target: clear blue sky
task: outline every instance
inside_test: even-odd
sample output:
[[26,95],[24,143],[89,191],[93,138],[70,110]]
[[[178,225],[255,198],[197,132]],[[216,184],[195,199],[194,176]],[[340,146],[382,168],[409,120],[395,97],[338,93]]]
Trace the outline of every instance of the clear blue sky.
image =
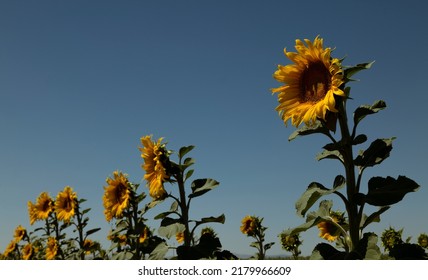
[[[238,253],[253,254],[255,249],[248,246],[252,240],[239,232],[240,220],[248,214],[264,217],[264,224],[268,227],[266,240],[276,242],[270,254],[283,254],[277,236],[282,230],[305,222],[295,214],[294,204],[310,182],[317,181],[329,186],[336,175],[345,173],[335,161],[316,161],[315,156],[328,141],[320,136],[304,137],[291,142],[287,140],[294,127],[285,127],[275,111],[278,99],[269,90],[280,85],[271,77],[278,64],[288,64],[282,48],[294,49],[294,40],[322,36],[325,46],[334,47],[333,57],[345,57],[347,65],[376,60],[373,68],[358,75],[361,82],[353,83],[351,108],[383,98],[389,108],[363,122],[360,128],[370,139],[396,137],[391,157],[366,173],[366,181],[372,176],[409,176],[422,186],[418,192],[409,194],[383,216],[382,222],[369,228],[379,234],[387,227],[404,228],[404,237],[413,236],[413,242],[421,232],[428,232],[427,213],[428,184],[426,133],[428,96],[426,82],[428,55],[425,48],[428,44],[426,11],[428,7],[426,1],[98,1],[71,1],[0,1],[0,8],[0,208],[0,249],[1,253],[12,238],[15,227],[20,224],[30,230],[27,202],[34,201],[41,192],[48,191],[53,197],[67,185],[72,186],[80,198],[88,199],[84,206],[89,207],[90,227],[102,227],[103,231],[93,237],[103,242],[110,227],[103,217],[102,197],[105,178],[117,169],[128,173],[132,182],[140,182],[144,175],[139,149],[141,136],[165,137],[169,149],[178,150],[181,146],[193,144],[197,147],[191,154],[196,160],[194,178],[212,177],[220,182],[219,188],[195,200],[190,213],[195,218],[225,213],[226,223],[213,226],[220,236],[224,248]],[[314,228],[303,234],[303,254],[308,255],[320,240]],[[162,211],[160,207],[147,214],[149,218]],[[344,210],[343,204],[337,203],[333,209]]]

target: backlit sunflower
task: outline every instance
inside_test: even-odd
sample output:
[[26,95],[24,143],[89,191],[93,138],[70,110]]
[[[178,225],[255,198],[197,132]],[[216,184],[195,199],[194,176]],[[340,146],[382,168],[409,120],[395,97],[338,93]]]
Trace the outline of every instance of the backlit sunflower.
[[247,216],[243,218],[241,222],[242,224],[240,228],[240,229],[242,233],[247,235],[250,236],[254,235],[256,227],[257,227],[257,222],[256,217],[251,216]]
[[53,237],[48,237],[46,251],[45,250],[46,256],[46,260],[54,260],[58,252],[58,244],[57,240]]
[[53,211],[53,201],[47,192],[42,192],[39,196],[36,203],[34,205],[30,200],[28,203],[28,208],[30,220],[30,225],[32,225],[35,221],[40,220],[46,220],[51,212]]
[[17,243],[21,241],[27,234],[27,232],[25,228],[20,225],[15,229],[14,235],[14,239],[16,242]]
[[131,192],[129,188],[129,184],[130,184],[126,175],[116,170],[113,174],[113,178],[107,178],[106,180],[107,186],[104,186],[103,204],[105,209],[104,211],[105,217],[108,222],[115,218],[121,218],[124,210],[128,208],[130,203]]
[[163,161],[168,155],[165,145],[161,143],[164,138],[159,138],[157,142],[153,142],[150,136],[146,136],[141,138],[141,142],[143,147],[138,149],[141,151],[141,156],[144,160],[144,164],[142,166],[146,173],[143,178],[148,182],[149,193],[152,198],[156,200],[161,200],[165,198],[167,194],[164,188],[163,184],[169,177],[165,167]]
[[57,215],[58,220],[63,221],[67,223],[71,221],[70,220],[75,214],[75,210],[77,206],[77,195],[70,186],[66,186],[63,191],[58,193],[55,203],[55,211]]
[[297,52],[287,52],[284,48],[284,53],[294,64],[284,66],[279,65],[273,76],[278,81],[285,84],[285,85],[272,89],[272,93],[278,93],[278,98],[279,104],[276,108],[285,124],[291,119],[292,125],[298,127],[302,122],[308,125],[313,125],[317,118],[326,120],[328,112],[337,113],[335,97],[341,96],[345,96],[344,91],[339,88],[343,83],[343,70],[339,59],[335,58],[331,58],[331,48],[323,48],[323,39],[316,37],[313,42],[307,39],[304,40],[306,45],[300,40],[296,40],[295,48]]
[[24,260],[28,260],[32,257],[33,253],[34,252],[33,247],[31,243],[29,243],[25,245],[22,250],[22,259]]
[[[341,232],[340,228],[337,226],[332,222],[326,221],[322,221],[324,222],[320,222],[317,226],[318,227],[320,231],[319,236],[324,239],[330,242],[334,241],[340,236]],[[345,223],[344,213],[343,213],[336,211],[330,211],[330,216],[335,223],[341,226]]]

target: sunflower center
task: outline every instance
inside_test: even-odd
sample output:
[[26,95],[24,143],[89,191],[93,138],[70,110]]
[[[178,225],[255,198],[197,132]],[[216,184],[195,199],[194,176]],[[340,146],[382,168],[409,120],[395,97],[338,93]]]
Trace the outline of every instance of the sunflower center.
[[323,63],[321,61],[312,63],[303,71],[301,79],[301,89],[300,93],[301,101],[306,102],[316,102],[324,98],[330,86],[331,80],[331,75],[329,71]]

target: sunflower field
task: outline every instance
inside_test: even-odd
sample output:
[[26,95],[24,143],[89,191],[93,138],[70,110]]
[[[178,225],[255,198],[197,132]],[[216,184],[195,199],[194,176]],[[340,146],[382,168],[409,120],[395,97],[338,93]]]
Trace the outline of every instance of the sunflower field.
[[[323,38],[317,37],[313,40],[296,40],[295,52],[284,50],[285,55],[292,63],[287,65],[279,65],[273,76],[281,85],[271,90],[278,98],[277,112],[287,127],[289,120],[296,129],[289,137],[290,141],[300,137],[321,133],[328,141],[317,156],[318,160],[336,160],[343,168],[345,174],[334,177],[330,187],[314,181],[308,185],[296,203],[296,213],[305,220],[301,224],[278,233],[278,244],[295,259],[303,258],[299,249],[303,242],[299,234],[313,227],[318,228],[319,238],[324,240],[313,249],[310,259],[427,259],[428,235],[421,232],[416,244],[402,238],[403,229],[397,230],[391,227],[380,234],[365,231],[368,225],[379,221],[382,214],[404,198],[407,193],[418,191],[419,184],[406,176],[390,177],[375,176],[369,179],[367,188],[363,188],[362,181],[365,170],[380,164],[390,155],[395,137],[375,139],[356,154],[354,149],[370,140],[364,133],[358,132],[359,124],[368,117],[386,109],[386,101],[376,100],[370,105],[361,105],[350,116],[346,105],[351,96],[351,83],[355,74],[372,66],[373,62],[344,67],[342,59],[332,57],[332,49],[323,47]],[[188,260],[203,259],[234,260],[240,258],[222,247],[221,238],[210,225],[214,223],[225,224],[226,216],[221,213],[195,220],[191,207],[193,201],[219,187],[219,182],[211,178],[193,178],[195,161],[190,155],[195,146],[183,146],[176,152],[169,149],[163,138],[154,139],[152,135],[141,136],[139,151],[141,155],[145,186],[130,181],[127,174],[116,170],[105,180],[102,199],[105,220],[112,226],[107,238],[111,245],[105,249],[99,241],[91,239],[91,235],[102,229],[89,227],[91,209],[85,207],[85,201],[68,185],[54,197],[44,191],[33,201],[28,201],[27,207],[31,230],[18,225],[9,244],[0,255],[0,259],[11,260],[86,260],[93,259],[108,260],[177,259]],[[244,237],[253,240],[249,245],[255,250],[254,259],[262,260],[268,258],[267,252],[275,242],[265,240],[266,226],[262,217],[248,215],[242,218],[242,224],[238,226]],[[149,228],[146,216],[147,211],[155,211],[154,220],[158,220],[159,228]],[[333,208],[333,201],[324,198],[331,195],[339,197],[342,206]],[[377,207],[376,211],[367,214],[364,209],[366,205]],[[157,212],[159,204],[168,204],[169,210]],[[181,245],[171,246],[170,239],[174,239]]]

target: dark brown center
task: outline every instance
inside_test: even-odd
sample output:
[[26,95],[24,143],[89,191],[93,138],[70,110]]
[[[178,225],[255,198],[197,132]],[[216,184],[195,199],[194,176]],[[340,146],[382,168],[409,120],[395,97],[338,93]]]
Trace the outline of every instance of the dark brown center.
[[323,63],[320,61],[309,64],[307,68],[303,71],[301,79],[301,87],[300,96],[302,102],[316,102],[324,98],[330,86],[331,80],[331,75],[329,71]]

